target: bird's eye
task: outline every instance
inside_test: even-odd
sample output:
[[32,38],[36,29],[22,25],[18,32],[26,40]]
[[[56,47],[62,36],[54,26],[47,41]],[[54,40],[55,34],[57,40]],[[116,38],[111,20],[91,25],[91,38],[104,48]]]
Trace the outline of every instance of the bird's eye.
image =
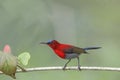
[[49,40],[47,43],[47,44],[51,44],[53,40]]

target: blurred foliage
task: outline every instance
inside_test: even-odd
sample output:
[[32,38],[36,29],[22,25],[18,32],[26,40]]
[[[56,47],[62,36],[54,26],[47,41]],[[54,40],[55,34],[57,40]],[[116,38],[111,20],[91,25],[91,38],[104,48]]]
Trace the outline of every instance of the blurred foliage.
[[29,52],[25,52],[21,53],[20,55],[18,55],[17,59],[18,57],[18,63],[22,64],[23,65],[27,66],[30,59],[30,57],[31,57]]
[[[89,51],[90,55],[81,55],[80,58],[82,67],[83,66],[107,66],[118,67],[120,66],[119,61],[120,51],[119,47],[120,47],[120,12],[120,1],[118,0],[63,0],[11,0],[0,0],[0,48],[1,48],[6,44],[10,44],[12,48],[14,55],[20,55],[18,54],[24,51],[27,51],[31,53],[31,58],[30,62],[27,67],[56,66],[62,66],[64,65],[66,61],[59,58],[53,53],[51,49],[46,46],[42,45],[39,45],[40,41],[46,41],[52,39],[56,39],[61,42],[71,44],[82,47],[94,46],[98,46],[102,47],[102,49],[93,51]],[[17,79],[15,80],[36,80],[40,79],[47,80],[47,79],[54,80],[71,80],[75,79],[88,80],[102,80],[100,79],[116,80],[120,78],[119,73],[120,72],[96,71],[80,71],[82,72],[76,71],[40,71],[42,72],[21,73],[17,73],[16,75]],[[12,79],[9,77],[7,77],[3,75],[0,75],[0,79],[5,80]],[[69,66],[76,65],[78,65],[77,64],[76,60],[73,60],[69,65]]]

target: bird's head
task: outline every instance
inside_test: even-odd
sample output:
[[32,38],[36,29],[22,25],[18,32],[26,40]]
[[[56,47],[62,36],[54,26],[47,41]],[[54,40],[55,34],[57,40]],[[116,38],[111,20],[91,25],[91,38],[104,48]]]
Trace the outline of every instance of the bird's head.
[[57,47],[60,43],[58,41],[54,40],[50,40],[46,42],[40,42],[40,44],[47,44],[48,45],[52,48],[56,48],[56,45]]

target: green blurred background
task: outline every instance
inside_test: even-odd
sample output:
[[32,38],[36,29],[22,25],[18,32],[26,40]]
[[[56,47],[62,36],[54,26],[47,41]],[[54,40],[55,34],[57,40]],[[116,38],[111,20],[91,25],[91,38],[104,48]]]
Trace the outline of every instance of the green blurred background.
[[[28,66],[25,67],[32,67],[63,66],[66,62],[67,61],[59,58],[54,54],[50,48],[44,45],[39,45],[40,41],[47,41],[53,39],[55,39],[63,43],[66,43],[82,47],[99,46],[103,48],[94,51],[90,51],[88,52],[92,54],[86,55],[81,55],[80,57],[81,65],[84,66],[102,66],[119,67],[120,65],[120,30],[120,0],[0,0],[0,49],[2,49],[5,44],[9,44],[11,46],[13,54],[17,56],[18,55],[22,52],[27,51],[31,53],[31,59]],[[49,80],[74,80],[72,79],[79,80],[116,80],[120,79],[120,72],[106,71],[64,71],[60,70],[62,71],[41,71],[37,72],[19,73],[16,74],[17,79],[15,80]],[[0,75],[0,80],[13,80],[11,77],[4,75]],[[73,66],[77,65],[77,62],[74,58],[68,66]]]

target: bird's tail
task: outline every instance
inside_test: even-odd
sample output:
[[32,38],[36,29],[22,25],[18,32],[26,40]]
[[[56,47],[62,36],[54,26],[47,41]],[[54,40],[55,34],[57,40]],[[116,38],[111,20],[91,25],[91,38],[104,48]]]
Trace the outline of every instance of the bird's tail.
[[82,48],[85,50],[91,50],[96,49],[100,49],[102,47],[88,47],[86,48]]

